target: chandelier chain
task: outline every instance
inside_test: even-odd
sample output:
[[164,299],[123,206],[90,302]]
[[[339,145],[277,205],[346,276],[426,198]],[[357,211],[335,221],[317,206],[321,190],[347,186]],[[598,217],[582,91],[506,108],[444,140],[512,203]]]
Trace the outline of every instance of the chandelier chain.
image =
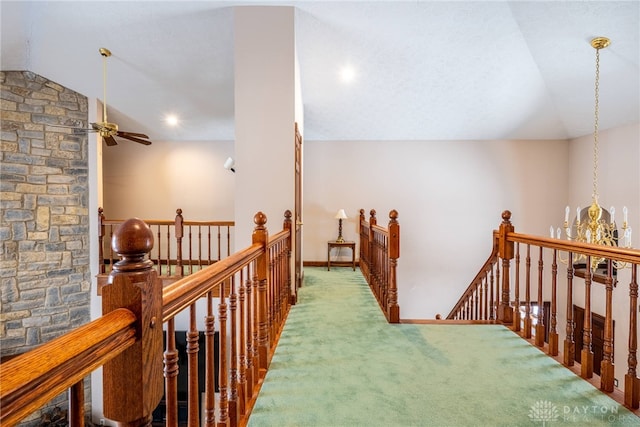
[[598,197],[598,159],[599,149],[598,144],[599,140],[598,136],[599,122],[599,88],[600,66],[600,49],[596,47],[596,60],[595,83],[595,99],[594,122],[594,135],[593,158],[593,197],[596,201]]

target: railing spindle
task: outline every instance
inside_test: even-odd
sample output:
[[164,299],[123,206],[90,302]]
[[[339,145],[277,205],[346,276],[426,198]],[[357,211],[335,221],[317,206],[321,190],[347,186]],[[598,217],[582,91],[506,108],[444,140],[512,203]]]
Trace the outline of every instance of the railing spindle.
[[624,392],[625,396],[625,405],[630,408],[637,409],[640,405],[640,381],[637,376],[637,336],[638,332],[637,321],[638,293],[637,270],[637,265],[631,265],[631,282],[629,286],[630,306],[629,332],[628,347],[628,370],[625,376]]
[[551,356],[557,356],[559,351],[557,327],[557,249],[553,249],[552,274],[552,290],[550,322],[548,354]]
[[601,380],[600,389],[606,392],[612,392],[614,389],[614,379],[615,375],[614,371],[613,354],[613,314],[612,310],[613,284],[614,279],[612,275],[613,267],[611,259],[607,259],[607,275],[605,281],[606,292],[605,303],[605,319],[604,332],[603,357],[601,362],[600,373]]
[[543,249],[541,246],[539,249],[538,274],[538,288],[537,311],[537,321],[535,331],[536,331],[535,338],[535,345],[541,348],[544,346],[545,338],[544,308],[543,293],[543,272],[544,268],[543,253]]
[[575,360],[575,339],[574,335],[575,331],[575,324],[573,310],[573,279],[574,275],[573,268],[573,253],[569,252],[568,254],[567,269],[567,289],[566,312],[567,321],[566,328],[566,334],[564,342],[564,365],[568,367],[570,366],[574,366]]
[[591,320],[592,316],[591,309],[591,287],[592,281],[591,256],[587,256],[586,260],[585,279],[585,303],[583,329],[583,347],[581,353],[581,376],[586,379],[589,379],[593,377],[593,355],[591,342],[592,336],[592,325]]

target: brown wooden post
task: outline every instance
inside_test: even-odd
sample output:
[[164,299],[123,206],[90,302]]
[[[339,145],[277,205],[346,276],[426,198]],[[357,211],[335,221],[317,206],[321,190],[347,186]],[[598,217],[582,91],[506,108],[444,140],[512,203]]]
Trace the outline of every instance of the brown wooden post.
[[76,427],[84,427],[84,408],[85,404],[84,387],[84,380],[81,380],[69,388],[69,407],[68,416],[69,426]]
[[541,245],[539,248],[538,273],[538,296],[537,305],[538,309],[537,316],[537,321],[535,329],[536,333],[535,338],[535,345],[541,348],[543,348],[545,340],[545,331],[544,312],[543,289],[543,272],[544,268],[543,253],[543,248]]
[[[285,218],[283,226],[283,229],[289,231],[288,245],[287,256],[287,260],[286,264],[290,270],[291,266],[291,257],[293,245],[293,233],[294,231],[292,225],[292,214],[290,210],[285,210]],[[287,279],[286,283],[287,289],[287,297],[290,305],[295,305],[297,301],[297,287],[292,281],[292,275],[289,269],[286,274],[287,274]]]
[[125,425],[136,426],[151,425],[153,411],[161,400],[163,394],[162,323],[162,287],[152,263],[147,257],[153,246],[153,235],[150,229],[142,220],[135,218],[124,222],[115,232],[112,241],[112,248],[123,258],[114,265],[102,292],[102,309],[103,315],[119,308],[127,308],[136,315],[137,343],[104,365],[103,372],[103,409],[105,417]]
[[582,378],[589,379],[593,377],[593,358],[594,354],[592,350],[592,330],[591,293],[592,276],[591,263],[591,256],[587,256],[586,260],[585,279],[585,303],[583,329],[583,347],[581,351],[581,374]]
[[389,255],[390,269],[388,289],[389,293],[388,297],[389,323],[399,323],[399,308],[397,298],[397,260],[400,256],[400,227],[397,220],[398,216],[398,212],[396,210],[392,210],[389,214],[390,219],[388,227],[389,235]]
[[519,243],[516,244],[515,267],[515,282],[514,286],[515,290],[514,313],[513,317],[512,330],[518,333],[521,329],[521,324],[520,301],[520,256]]
[[99,207],[98,210],[98,242],[99,274],[105,274],[106,270],[104,262],[104,250],[103,246],[104,242],[105,227],[104,222],[105,218],[103,212],[103,208]]
[[256,265],[257,285],[257,304],[258,334],[257,344],[259,373],[262,378],[265,374],[268,367],[269,338],[268,321],[267,293],[269,272],[269,256],[267,247],[269,235],[266,226],[267,218],[264,213],[258,212],[254,217],[255,226],[252,236],[252,244],[260,243],[263,247],[262,253],[257,259]]
[[525,291],[525,315],[523,325],[523,330],[521,335],[526,339],[530,339],[532,335],[531,299],[531,286],[530,282],[531,276],[531,263],[530,248],[530,244],[527,244],[526,264]]
[[[183,220],[182,211],[179,207],[176,211],[175,224],[175,235],[177,247],[177,253],[176,257],[177,259],[176,272],[180,277],[184,276],[183,263],[182,245],[183,233]],[[170,264],[169,266],[169,272],[170,270]],[[170,263],[170,260],[167,261]]]
[[502,296],[498,307],[497,320],[505,324],[511,324],[513,321],[513,309],[510,305],[510,288],[509,277],[510,261],[514,256],[514,243],[507,240],[507,234],[514,231],[514,228],[510,221],[511,215],[511,211],[505,210],[502,214],[502,222],[499,229],[499,257],[502,258]]
[[566,317],[567,321],[566,326],[566,334],[564,342],[563,362],[565,366],[573,366],[575,362],[575,339],[574,335],[575,329],[575,323],[573,315],[573,252],[568,252],[567,273],[567,286],[566,309]]
[[613,347],[613,320],[612,307],[613,279],[612,272],[613,268],[611,258],[607,262],[607,269],[608,273],[605,282],[606,289],[605,312],[604,338],[603,349],[603,358],[601,362],[601,380],[600,389],[606,392],[612,392],[614,389],[614,378]]
[[551,356],[557,356],[559,351],[559,337],[557,331],[557,250],[553,249],[552,276],[552,292],[550,320],[548,354]]
[[637,321],[638,293],[637,270],[637,264],[631,265],[631,280],[629,293],[630,299],[629,339],[628,340],[628,371],[625,375],[625,382],[624,386],[625,394],[625,406],[635,409],[639,408],[640,396],[640,380],[638,379],[636,370],[637,366],[637,332],[638,334]]
[[370,210],[369,229],[368,243],[369,265],[369,273],[367,279],[367,281],[372,288],[375,292],[377,298],[377,286],[378,282],[377,277],[377,254],[375,246],[375,234],[373,230],[373,226],[377,224],[376,212],[374,208]]

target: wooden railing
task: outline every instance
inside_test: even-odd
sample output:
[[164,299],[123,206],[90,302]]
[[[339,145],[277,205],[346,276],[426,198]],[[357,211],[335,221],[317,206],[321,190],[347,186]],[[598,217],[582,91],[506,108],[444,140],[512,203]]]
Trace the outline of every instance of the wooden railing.
[[[171,220],[162,220],[144,219],[145,223],[151,228],[154,236],[154,246],[150,255],[150,259],[154,265],[160,277],[175,280],[216,262],[230,255],[232,251],[232,233],[235,225],[233,221],[184,221],[182,209],[177,209],[175,218]],[[111,241],[116,230],[125,221],[120,219],[105,219],[103,208],[99,208],[98,213],[99,228],[98,237],[98,247],[100,264],[99,273],[103,275],[108,273],[115,262],[119,259],[111,246]]]
[[[547,351],[549,355],[560,359],[565,366],[573,368],[578,351],[580,358],[579,374],[586,379],[594,378],[594,313],[592,307],[597,304],[604,311],[599,386],[602,391],[609,393],[614,392],[614,336],[613,332],[614,314],[628,313],[628,324],[621,326],[629,331],[627,349],[617,349],[615,353],[626,355],[627,370],[624,379],[624,405],[637,410],[640,399],[640,381],[637,376],[638,296],[638,281],[637,274],[640,257],[640,250],[582,243],[515,233],[510,211],[504,211],[500,227],[493,235],[494,242],[492,254],[449,315],[447,319],[474,319],[476,315],[508,325],[527,339],[532,338],[535,345]],[[574,314],[574,300],[577,295],[583,296],[584,314],[581,324],[577,323]],[[496,299],[483,306],[487,290],[481,283],[486,283],[487,272],[491,272],[489,286]],[[564,340],[560,346],[558,318],[566,319]],[[566,277],[564,281],[558,278],[558,262],[566,264]],[[592,265],[605,266],[594,270],[583,267]],[[562,286],[566,299],[558,298]],[[614,292],[622,295],[616,295],[617,304],[614,308]],[[578,349],[576,343],[581,339],[583,345]],[[537,261],[537,267],[531,268],[532,261]],[[594,300],[592,294],[596,293],[601,297]],[[545,264],[551,263],[551,269],[545,269]],[[582,334],[576,335],[576,329],[582,329]],[[521,252],[524,257],[524,267],[521,260]]]
[[[164,399],[167,426],[178,426],[178,398],[177,394],[178,354],[175,341],[175,316],[186,310],[190,324],[187,332],[188,396],[188,425],[200,425],[200,413],[205,414],[202,424],[209,426],[230,426],[245,425],[270,361],[290,306],[291,281],[290,268],[291,234],[291,213],[287,210],[282,231],[270,237],[266,228],[266,218],[261,212],[254,216],[255,227],[250,246],[163,288],[149,255],[153,246],[153,232],[143,220],[128,219],[114,232],[113,249],[121,258],[113,267],[102,293],[103,316],[36,349],[3,363],[0,372],[0,425],[13,426],[56,395],[70,389],[69,418],[72,426],[84,426],[84,393],[82,379],[97,368],[103,367],[103,409],[105,417],[126,426],[151,425],[153,409]],[[204,349],[199,349],[196,302],[203,298],[206,304]],[[198,388],[198,354],[203,351],[205,359],[205,388],[203,398]],[[219,394],[214,393],[214,359],[220,360],[217,375]],[[218,347],[214,346],[214,332],[219,332]],[[214,292],[218,295],[216,312],[214,308]],[[167,344],[163,354],[163,333]]]
[[360,245],[360,268],[389,323],[399,323],[400,319],[397,288],[397,261],[400,255],[400,228],[397,220],[398,214],[394,209],[389,214],[390,221],[387,228],[377,225],[376,212],[373,208],[370,212],[370,218],[367,223],[363,209],[361,209],[359,223]]

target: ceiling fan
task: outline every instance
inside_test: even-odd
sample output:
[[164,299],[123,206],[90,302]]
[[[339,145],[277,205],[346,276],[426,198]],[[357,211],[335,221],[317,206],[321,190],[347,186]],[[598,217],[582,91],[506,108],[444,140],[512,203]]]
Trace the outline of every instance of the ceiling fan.
[[99,52],[103,58],[103,81],[104,85],[102,122],[90,123],[91,127],[90,129],[75,129],[78,131],[85,131],[89,132],[94,131],[99,133],[99,134],[104,140],[107,146],[112,146],[117,145],[116,137],[127,139],[141,144],[148,145],[152,143],[147,135],[139,133],[120,131],[117,124],[108,122],[107,117],[106,86],[106,59],[111,56],[110,50],[106,48],[100,48]]

